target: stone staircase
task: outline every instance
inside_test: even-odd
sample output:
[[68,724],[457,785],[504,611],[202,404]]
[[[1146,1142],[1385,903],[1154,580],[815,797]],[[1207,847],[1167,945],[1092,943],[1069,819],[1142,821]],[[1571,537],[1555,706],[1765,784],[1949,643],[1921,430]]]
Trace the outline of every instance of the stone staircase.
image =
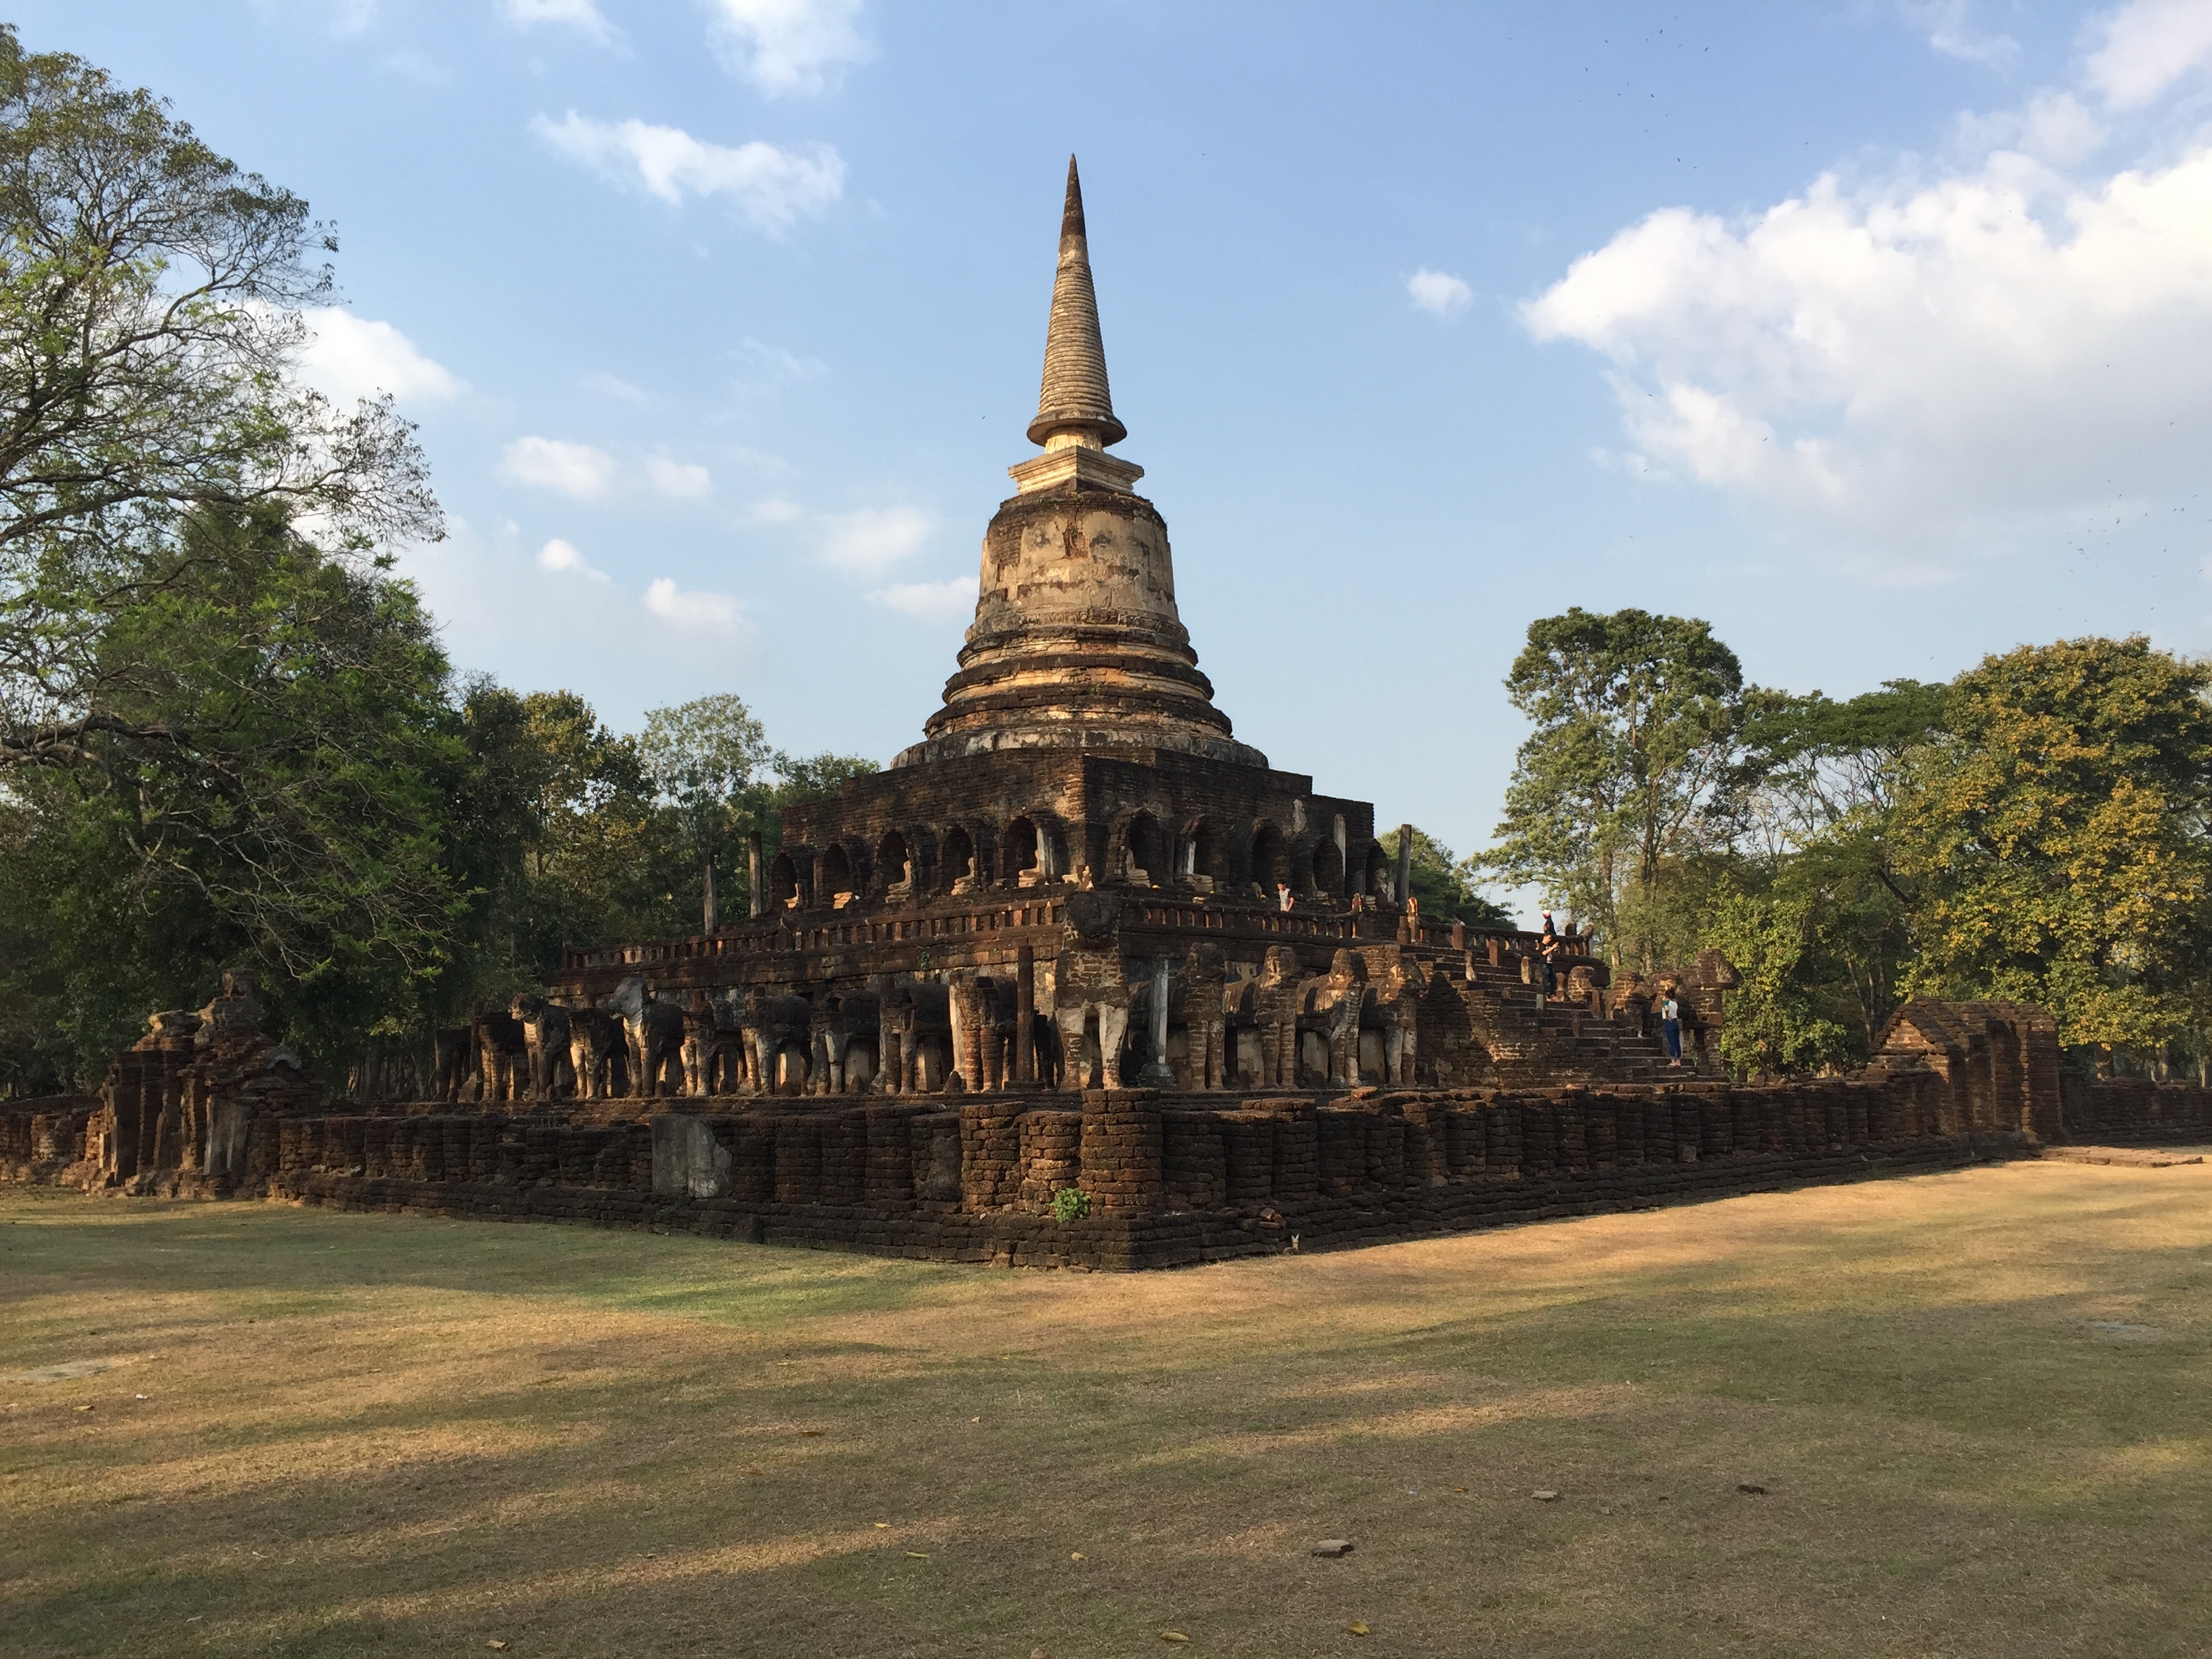
[[1495,1039],[1492,1045],[1501,1085],[1535,1087],[1569,1082],[1650,1083],[1685,1075],[1667,1066],[1663,1042],[1655,1028],[1649,1035],[1638,1034],[1633,1017],[1626,1012],[1601,1017],[1594,1006],[1540,1000],[1536,988],[1521,981],[1517,964],[1493,966],[1477,957],[1471,979],[1451,975],[1486,1012]]

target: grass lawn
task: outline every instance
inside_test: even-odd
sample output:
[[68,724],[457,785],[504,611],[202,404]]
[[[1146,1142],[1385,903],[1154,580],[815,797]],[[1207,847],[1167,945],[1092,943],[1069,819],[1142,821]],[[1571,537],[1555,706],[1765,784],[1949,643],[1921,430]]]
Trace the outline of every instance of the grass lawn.
[[[0,1215],[0,1655],[509,1655],[1101,1656],[1163,1653],[1165,1631],[1202,1656],[2120,1655],[2212,1653],[2212,1164],[2155,1170],[2035,1163],[1528,1227],[1451,1240],[1133,1276],[1011,1272],[859,1259],[634,1234],[5,1190]],[[1310,1553],[1328,1536],[1356,1541],[1343,1560]]]

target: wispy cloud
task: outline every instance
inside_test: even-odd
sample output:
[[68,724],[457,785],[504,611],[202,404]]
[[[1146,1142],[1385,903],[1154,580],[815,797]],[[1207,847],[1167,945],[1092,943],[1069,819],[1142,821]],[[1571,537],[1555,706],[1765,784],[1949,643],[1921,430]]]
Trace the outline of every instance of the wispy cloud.
[[500,475],[509,482],[560,493],[579,500],[597,500],[605,495],[616,476],[616,459],[606,452],[589,445],[529,434],[509,443],[501,454]]
[[956,620],[973,613],[978,597],[978,584],[975,577],[959,577],[937,582],[894,584],[872,591],[866,596],[872,603],[932,623]]
[[558,538],[547,540],[538,554],[536,562],[541,569],[550,572],[572,574],[603,583],[611,583],[611,578],[588,562],[581,553],[569,542]]
[[584,376],[580,384],[586,390],[628,403],[641,404],[647,401],[647,394],[641,388],[610,373],[600,371]]
[[866,576],[877,576],[919,550],[926,543],[934,526],[929,515],[914,507],[893,507],[823,515],[822,561],[837,568]]
[[1407,292],[1414,307],[1439,317],[1450,318],[1465,310],[1472,302],[1473,294],[1469,285],[1457,276],[1425,267],[1417,270],[1407,281]]
[[2212,6],[2203,0],[2140,0],[2102,16],[2091,25],[2091,34],[2100,43],[2086,65],[2088,83],[2113,109],[2136,109],[2154,102],[2212,57]]
[[708,469],[702,465],[678,462],[656,454],[645,459],[645,473],[653,490],[668,499],[680,501],[702,501],[713,493],[714,483]]
[[842,68],[871,59],[875,49],[860,26],[861,0],[714,0],[710,37],[724,65],[771,95],[819,94],[833,83]]
[[584,501],[645,491],[675,502],[698,502],[711,497],[716,487],[710,470],[703,465],[674,459],[664,454],[647,455],[640,461],[626,461],[597,446],[532,434],[513,441],[502,453],[498,472],[506,482],[550,490]]
[[651,582],[642,600],[647,610],[673,627],[689,632],[725,635],[735,634],[743,624],[743,617],[733,597],[713,592],[681,590],[672,578],[661,577]]
[[611,49],[619,46],[623,39],[600,9],[595,0],[498,0],[497,11],[502,21],[520,29],[547,26],[568,28],[596,46]]
[[1983,32],[1973,26],[1972,0],[1906,0],[1901,8],[1908,22],[1925,32],[1930,48],[1940,54],[2000,70],[2011,68],[2019,59],[2021,49],[2017,40],[2005,34]]
[[607,123],[570,111],[557,123],[540,114],[530,123],[532,131],[555,151],[624,189],[641,189],[669,204],[681,206],[687,196],[728,198],[745,221],[770,236],[781,236],[801,216],[819,216],[842,197],[846,166],[835,149],[821,143],[786,149],[757,139],[733,148],[702,141],[678,128],[651,125],[635,118]]

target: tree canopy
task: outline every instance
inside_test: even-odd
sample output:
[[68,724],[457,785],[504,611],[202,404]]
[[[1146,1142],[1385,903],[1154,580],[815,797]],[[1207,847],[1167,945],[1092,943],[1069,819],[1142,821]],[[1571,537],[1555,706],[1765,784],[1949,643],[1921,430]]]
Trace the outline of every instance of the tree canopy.
[[[1424,915],[1459,920],[1479,925],[1510,926],[1512,919],[1503,908],[1478,891],[1482,872],[1474,860],[1462,859],[1443,842],[1415,825],[1413,833],[1413,850],[1410,862],[1413,893]],[[1400,830],[1393,828],[1376,839],[1394,863],[1399,853]]]
[[1489,871],[1529,881],[1583,910],[1619,956],[1679,961],[1707,945],[1722,950],[1744,975],[1721,1042],[1724,1054],[1747,1071],[1805,1071],[1856,1061],[1905,995],[2027,1000],[2049,1006],[2072,1048],[2212,1051],[2212,670],[2154,649],[2143,638],[2077,640],[1993,655],[1945,686],[1901,679],[1845,701],[1744,686],[1735,659],[1699,621],[1577,612],[1535,623],[1507,685],[1537,728],[1522,750]]
[[2156,1048],[2201,1028],[2212,938],[2212,710],[2205,701],[2212,669],[2179,660],[2137,635],[2124,640],[2081,639],[1990,657],[1952,687],[1944,737],[1918,752],[1893,816],[1899,871],[1914,887],[1919,951],[1906,979],[1910,989],[1950,995],[2027,999],[2050,1006],[2067,1043]]
[[1505,680],[1510,699],[1535,726],[1517,753],[1497,842],[1483,862],[1494,879],[1535,884],[1554,900],[1572,907],[1620,948],[1638,957],[1650,955],[1653,927],[1638,912],[1654,900],[1662,863],[1691,848],[1732,770],[1742,717],[1741,665],[1705,622],[1629,610],[1600,615],[1578,608],[1534,622]]

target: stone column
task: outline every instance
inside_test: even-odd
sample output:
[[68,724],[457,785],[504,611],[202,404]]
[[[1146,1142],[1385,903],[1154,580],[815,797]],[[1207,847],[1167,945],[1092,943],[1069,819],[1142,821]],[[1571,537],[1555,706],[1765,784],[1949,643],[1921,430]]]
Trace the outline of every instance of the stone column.
[[760,831],[755,830],[749,833],[747,838],[747,850],[749,884],[749,919],[758,920],[766,913],[763,888],[763,839]]
[[1155,963],[1152,984],[1152,1057],[1139,1074],[1139,1085],[1149,1088],[1175,1088],[1175,1078],[1167,1059],[1167,1046],[1171,961],[1164,953]]
[[1017,1011],[1015,1040],[1015,1080],[1023,1085],[1033,1084],[1037,1080],[1033,1027],[1035,1011],[1036,978],[1034,946],[1024,944],[1017,948]]
[[1413,830],[1410,823],[1400,825],[1400,843],[1397,854],[1395,897],[1401,908],[1411,896],[1411,879]]

